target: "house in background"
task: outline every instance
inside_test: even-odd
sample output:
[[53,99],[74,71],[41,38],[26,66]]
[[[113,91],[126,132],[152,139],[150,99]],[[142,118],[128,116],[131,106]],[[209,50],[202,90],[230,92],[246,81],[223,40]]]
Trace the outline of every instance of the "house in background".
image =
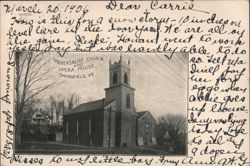
[[31,119],[30,124],[39,125],[48,125],[49,123],[49,117],[48,119],[47,115],[43,114],[41,110],[36,111],[32,116]]
[[48,141],[49,131],[49,125],[48,127],[49,122],[48,117],[44,114],[43,114],[41,110],[38,110],[34,112],[33,115],[26,113],[23,114],[23,128],[21,136],[22,136],[22,140],[27,141]]
[[150,146],[157,145],[155,134],[155,131],[156,121],[149,111],[145,111],[141,112],[137,112],[137,142],[139,146]]

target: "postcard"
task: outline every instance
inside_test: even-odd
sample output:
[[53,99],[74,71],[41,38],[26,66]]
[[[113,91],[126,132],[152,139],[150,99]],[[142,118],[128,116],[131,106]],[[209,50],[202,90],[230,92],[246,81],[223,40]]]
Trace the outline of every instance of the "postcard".
[[234,1],[225,0],[189,1],[148,0],[136,1],[101,0],[99,1],[1,1],[1,38],[0,43],[1,58],[0,62],[1,82],[1,150],[0,165],[6,166],[43,165],[47,166],[66,165],[89,166],[106,165],[167,166],[198,165],[245,166],[249,165],[249,30],[249,1],[244,0]]

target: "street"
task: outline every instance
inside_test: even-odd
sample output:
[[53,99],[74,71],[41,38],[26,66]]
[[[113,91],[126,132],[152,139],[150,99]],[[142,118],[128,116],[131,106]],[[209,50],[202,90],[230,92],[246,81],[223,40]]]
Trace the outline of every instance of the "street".
[[142,154],[161,155],[165,155],[168,153],[163,151],[151,148],[152,147],[114,147],[109,150],[108,147],[103,147],[87,146],[79,145],[67,144],[59,142],[50,141],[48,142],[24,142],[16,149],[16,153],[28,153],[35,154],[33,153],[44,154],[59,154],[57,153],[64,154]]

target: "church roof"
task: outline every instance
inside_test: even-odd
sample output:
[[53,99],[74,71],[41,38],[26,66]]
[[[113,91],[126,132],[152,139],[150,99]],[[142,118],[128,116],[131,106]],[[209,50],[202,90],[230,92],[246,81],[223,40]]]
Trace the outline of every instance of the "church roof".
[[114,102],[116,100],[109,100],[111,101],[107,101],[105,102],[105,106],[107,106]]
[[88,102],[89,103],[84,103],[79,105],[72,109],[67,111],[64,115],[66,115],[76,113],[90,111],[103,109],[104,107],[104,103],[105,99],[104,98],[99,100]]

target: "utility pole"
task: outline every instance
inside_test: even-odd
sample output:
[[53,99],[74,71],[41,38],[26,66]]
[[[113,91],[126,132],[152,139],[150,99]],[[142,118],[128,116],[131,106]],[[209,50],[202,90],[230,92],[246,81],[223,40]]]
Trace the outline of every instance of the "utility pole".
[[109,152],[111,152],[111,107],[110,105],[109,114],[109,128],[108,132],[109,136],[109,145],[108,143]]

